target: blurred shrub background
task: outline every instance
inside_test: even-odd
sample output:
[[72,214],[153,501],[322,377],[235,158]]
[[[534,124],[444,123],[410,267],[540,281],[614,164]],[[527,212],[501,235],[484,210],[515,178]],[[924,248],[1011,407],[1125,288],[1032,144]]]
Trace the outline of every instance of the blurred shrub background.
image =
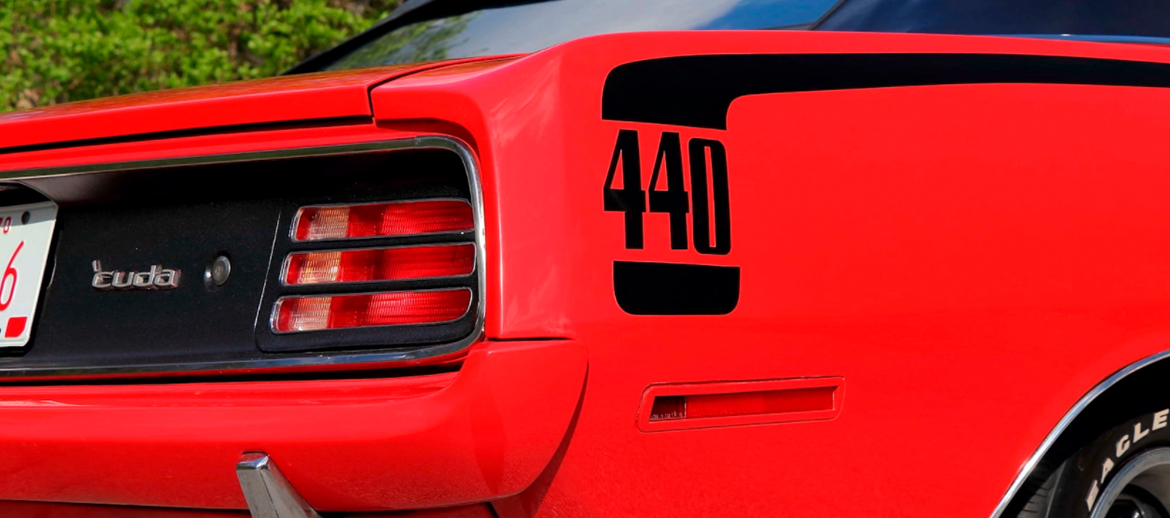
[[4,60],[0,75],[0,112],[134,92],[272,76],[368,27],[387,14],[400,0],[0,0],[0,56]]

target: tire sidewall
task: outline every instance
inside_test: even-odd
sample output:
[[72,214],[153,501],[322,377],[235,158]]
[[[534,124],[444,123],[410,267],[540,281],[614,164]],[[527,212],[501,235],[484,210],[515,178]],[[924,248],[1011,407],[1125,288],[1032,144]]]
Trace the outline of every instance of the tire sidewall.
[[1102,505],[1101,498],[1106,488],[1116,477],[1126,463],[1146,451],[1161,447],[1170,447],[1170,407],[1147,413],[1112,428],[1078,451],[1068,462],[1062,486],[1057,492],[1048,517],[1088,518],[1095,507]]

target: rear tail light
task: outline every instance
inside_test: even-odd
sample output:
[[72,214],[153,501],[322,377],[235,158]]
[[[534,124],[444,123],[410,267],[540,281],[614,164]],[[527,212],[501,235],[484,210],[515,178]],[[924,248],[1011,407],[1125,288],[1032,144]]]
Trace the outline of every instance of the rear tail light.
[[[465,337],[476,321],[471,311],[477,300],[475,221],[471,205],[467,200],[442,198],[340,205],[303,206],[296,210],[290,224],[288,246],[281,251],[284,260],[279,272],[280,287],[271,302],[270,334],[261,340],[262,350],[303,350],[352,346],[390,345],[404,341],[411,343],[440,342]],[[380,328],[398,325],[392,333]]]
[[298,211],[292,225],[294,241],[308,241],[414,235],[447,232],[469,231],[475,229],[471,205],[463,200],[423,200],[413,201],[352,205],[304,207]]
[[286,259],[282,281],[288,285],[383,281],[464,276],[472,273],[475,261],[475,249],[473,244],[460,244],[372,249],[342,250],[291,253]]
[[300,297],[288,297],[278,300],[274,309],[273,330],[280,333],[383,326],[429,324],[455,321],[469,312],[472,295],[470,288],[447,290],[390,292],[365,294]]

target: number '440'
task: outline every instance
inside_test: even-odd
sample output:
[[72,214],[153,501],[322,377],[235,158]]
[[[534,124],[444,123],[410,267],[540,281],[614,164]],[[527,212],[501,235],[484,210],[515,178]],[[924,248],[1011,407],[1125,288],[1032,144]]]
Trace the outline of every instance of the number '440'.
[[[725,255],[731,251],[731,235],[726,149],[719,141],[692,137],[688,143],[689,170],[691,191],[689,197],[685,187],[681,137],[677,132],[664,132],[661,137],[647,192],[643,187],[638,132],[624,129],[619,132],[604,185],[604,210],[625,213],[625,245],[627,249],[642,249],[644,245],[644,214],[648,212],[668,213],[671,249],[684,250],[689,248],[687,214],[693,214],[690,225],[696,251],[704,254]],[[613,187],[619,167],[622,174],[620,190]]]

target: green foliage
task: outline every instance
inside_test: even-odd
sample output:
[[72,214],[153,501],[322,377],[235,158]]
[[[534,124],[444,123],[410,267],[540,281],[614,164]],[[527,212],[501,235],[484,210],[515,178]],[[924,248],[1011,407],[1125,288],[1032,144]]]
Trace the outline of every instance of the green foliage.
[[25,108],[135,92],[271,76],[359,32],[387,14],[401,0],[0,0],[0,60],[0,111]]

